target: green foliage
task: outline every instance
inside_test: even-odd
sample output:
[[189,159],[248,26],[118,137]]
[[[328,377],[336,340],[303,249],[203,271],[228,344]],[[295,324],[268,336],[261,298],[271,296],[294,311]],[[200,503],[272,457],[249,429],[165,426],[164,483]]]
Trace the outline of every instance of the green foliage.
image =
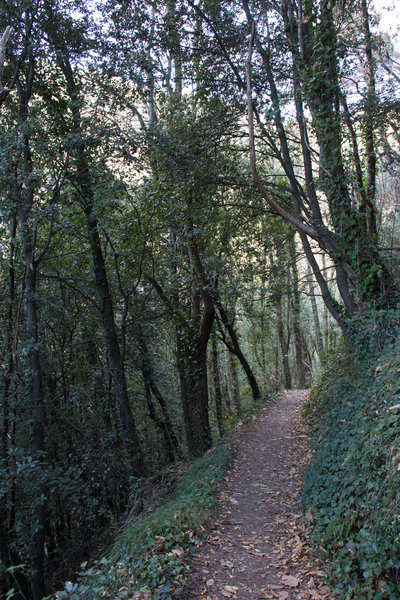
[[208,454],[194,462],[190,468],[181,476],[172,495],[157,500],[148,514],[140,515],[128,522],[108,556],[103,558],[89,568],[84,562],[78,583],[66,582],[65,589],[50,597],[55,600],[67,598],[71,600],[106,598],[130,598],[136,590],[140,590],[142,598],[151,598],[159,600],[181,597],[186,571],[185,563],[187,555],[194,550],[203,531],[203,525],[209,516],[215,500],[216,489],[230,466],[233,455],[232,450],[226,443],[221,443]]
[[[399,398],[400,346],[398,341],[384,351],[380,350],[381,339],[375,337],[381,330],[379,321],[382,315],[377,314],[368,320],[364,317],[364,330],[358,329],[361,343],[356,352],[344,346],[331,355],[329,365],[312,394],[307,410],[308,417],[314,428],[315,457],[306,474],[303,492],[303,500],[306,511],[310,511],[313,519],[313,536],[323,545],[333,562],[332,581],[339,598],[356,598],[360,600],[399,599],[398,581],[400,570],[400,522],[398,511],[400,492],[400,447]],[[367,353],[365,341],[368,337],[373,341]]]

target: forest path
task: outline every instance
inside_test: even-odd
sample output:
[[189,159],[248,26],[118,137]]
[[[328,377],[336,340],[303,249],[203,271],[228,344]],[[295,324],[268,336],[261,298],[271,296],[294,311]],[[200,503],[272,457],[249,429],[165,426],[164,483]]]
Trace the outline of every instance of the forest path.
[[328,588],[323,582],[324,574],[316,564],[312,564],[309,554],[310,548],[297,496],[301,488],[301,478],[310,458],[310,452],[307,445],[307,432],[301,418],[301,411],[308,394],[306,390],[288,392],[266,408],[248,424],[235,433],[234,440],[237,450],[233,468],[228,477],[220,496],[220,503],[208,536],[193,559],[186,590],[188,599],[216,600],[229,598],[243,600],[317,600],[332,598]]

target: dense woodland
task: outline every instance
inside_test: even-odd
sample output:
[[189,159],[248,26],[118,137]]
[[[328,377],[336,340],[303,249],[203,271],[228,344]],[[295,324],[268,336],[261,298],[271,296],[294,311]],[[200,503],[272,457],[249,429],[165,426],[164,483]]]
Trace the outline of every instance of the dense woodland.
[[355,335],[370,317],[381,337],[391,338],[399,299],[400,200],[398,178],[400,167],[399,57],[366,0],[273,0],[269,1],[167,0],[2,0],[0,7],[0,162],[1,228],[0,263],[1,367],[0,596],[39,600],[56,588],[93,549],[105,529],[123,519],[133,493],[144,476],[154,474],[171,462],[204,455],[224,432],[225,423],[247,397],[262,402],[284,387],[307,387],[341,336],[351,346]]

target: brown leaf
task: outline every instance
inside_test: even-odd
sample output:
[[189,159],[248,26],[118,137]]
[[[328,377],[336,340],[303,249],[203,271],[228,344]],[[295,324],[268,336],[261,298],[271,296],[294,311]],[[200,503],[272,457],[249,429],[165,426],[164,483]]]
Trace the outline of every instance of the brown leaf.
[[283,575],[282,578],[282,582],[286,585],[293,588],[298,587],[300,582],[299,579],[293,576],[289,575]]
[[313,600],[321,600],[323,599],[323,595],[322,597],[317,590],[313,589],[312,589],[308,591],[310,595]]
[[225,585],[227,586],[224,586],[224,590],[225,590],[231,593],[236,593],[236,591],[240,588],[236,586]]
[[313,523],[314,518],[312,514],[311,509],[309,509],[305,516],[306,520],[311,523],[312,521]]

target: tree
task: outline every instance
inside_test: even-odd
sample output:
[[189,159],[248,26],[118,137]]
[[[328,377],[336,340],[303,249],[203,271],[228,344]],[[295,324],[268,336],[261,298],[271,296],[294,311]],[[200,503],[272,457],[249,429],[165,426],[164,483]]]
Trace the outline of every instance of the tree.
[[[116,329],[113,304],[99,233],[99,225],[96,213],[95,198],[89,161],[85,148],[85,136],[82,126],[80,107],[82,100],[74,72],[71,63],[66,40],[59,37],[59,32],[68,27],[68,20],[63,22],[62,14],[57,15],[57,20],[52,11],[51,20],[47,24],[47,31],[56,56],[56,61],[65,79],[66,87],[70,102],[70,109],[72,117],[72,125],[70,133],[74,135],[74,144],[70,151],[75,163],[75,171],[72,182],[76,185],[86,218],[87,233],[92,257],[95,282],[100,304],[100,309],[108,355],[111,375],[114,383],[116,398],[127,443],[132,459],[132,468],[136,475],[140,477],[145,473],[142,452],[128,396],[124,366]],[[58,20],[58,31],[54,26]],[[47,16],[50,20],[49,11]]]
[[[397,291],[393,276],[380,251],[372,223],[375,213],[371,208],[374,172],[371,140],[365,153],[371,158],[366,166],[371,181],[364,195],[370,207],[366,219],[363,203],[353,203],[350,169],[343,158],[341,99],[345,93],[345,48],[337,33],[337,19],[347,19],[349,12],[337,10],[333,3],[322,1],[312,7],[301,2],[284,2],[261,7],[255,3],[246,2],[229,4],[218,2],[203,6],[188,0],[188,4],[202,22],[202,36],[218,48],[219,56],[229,69],[238,89],[247,96],[251,171],[257,190],[268,206],[298,230],[306,254],[321,288],[322,296],[333,317],[344,327],[343,315],[350,318],[365,306],[396,303]],[[292,197],[291,207],[286,204],[284,195],[276,195],[276,188],[257,158],[256,152],[274,157],[280,164]],[[314,258],[313,245],[313,239],[335,264],[337,285],[341,296],[341,305],[334,300]],[[246,16],[250,41],[244,70],[245,44],[243,26],[236,26],[236,37],[231,36],[236,17],[242,10]],[[289,89],[297,123],[284,117]],[[369,47],[368,26],[364,9],[364,39],[357,43]],[[369,60],[369,104],[370,108],[373,95],[372,64]],[[259,65],[251,70],[251,62],[253,51],[259,55]],[[302,161],[302,179],[298,176],[295,165],[300,157]],[[210,85],[204,83],[204,93],[210,93]],[[311,122],[304,116],[310,110]],[[299,144],[291,143],[294,135]],[[369,129],[373,120],[367,119]]]

